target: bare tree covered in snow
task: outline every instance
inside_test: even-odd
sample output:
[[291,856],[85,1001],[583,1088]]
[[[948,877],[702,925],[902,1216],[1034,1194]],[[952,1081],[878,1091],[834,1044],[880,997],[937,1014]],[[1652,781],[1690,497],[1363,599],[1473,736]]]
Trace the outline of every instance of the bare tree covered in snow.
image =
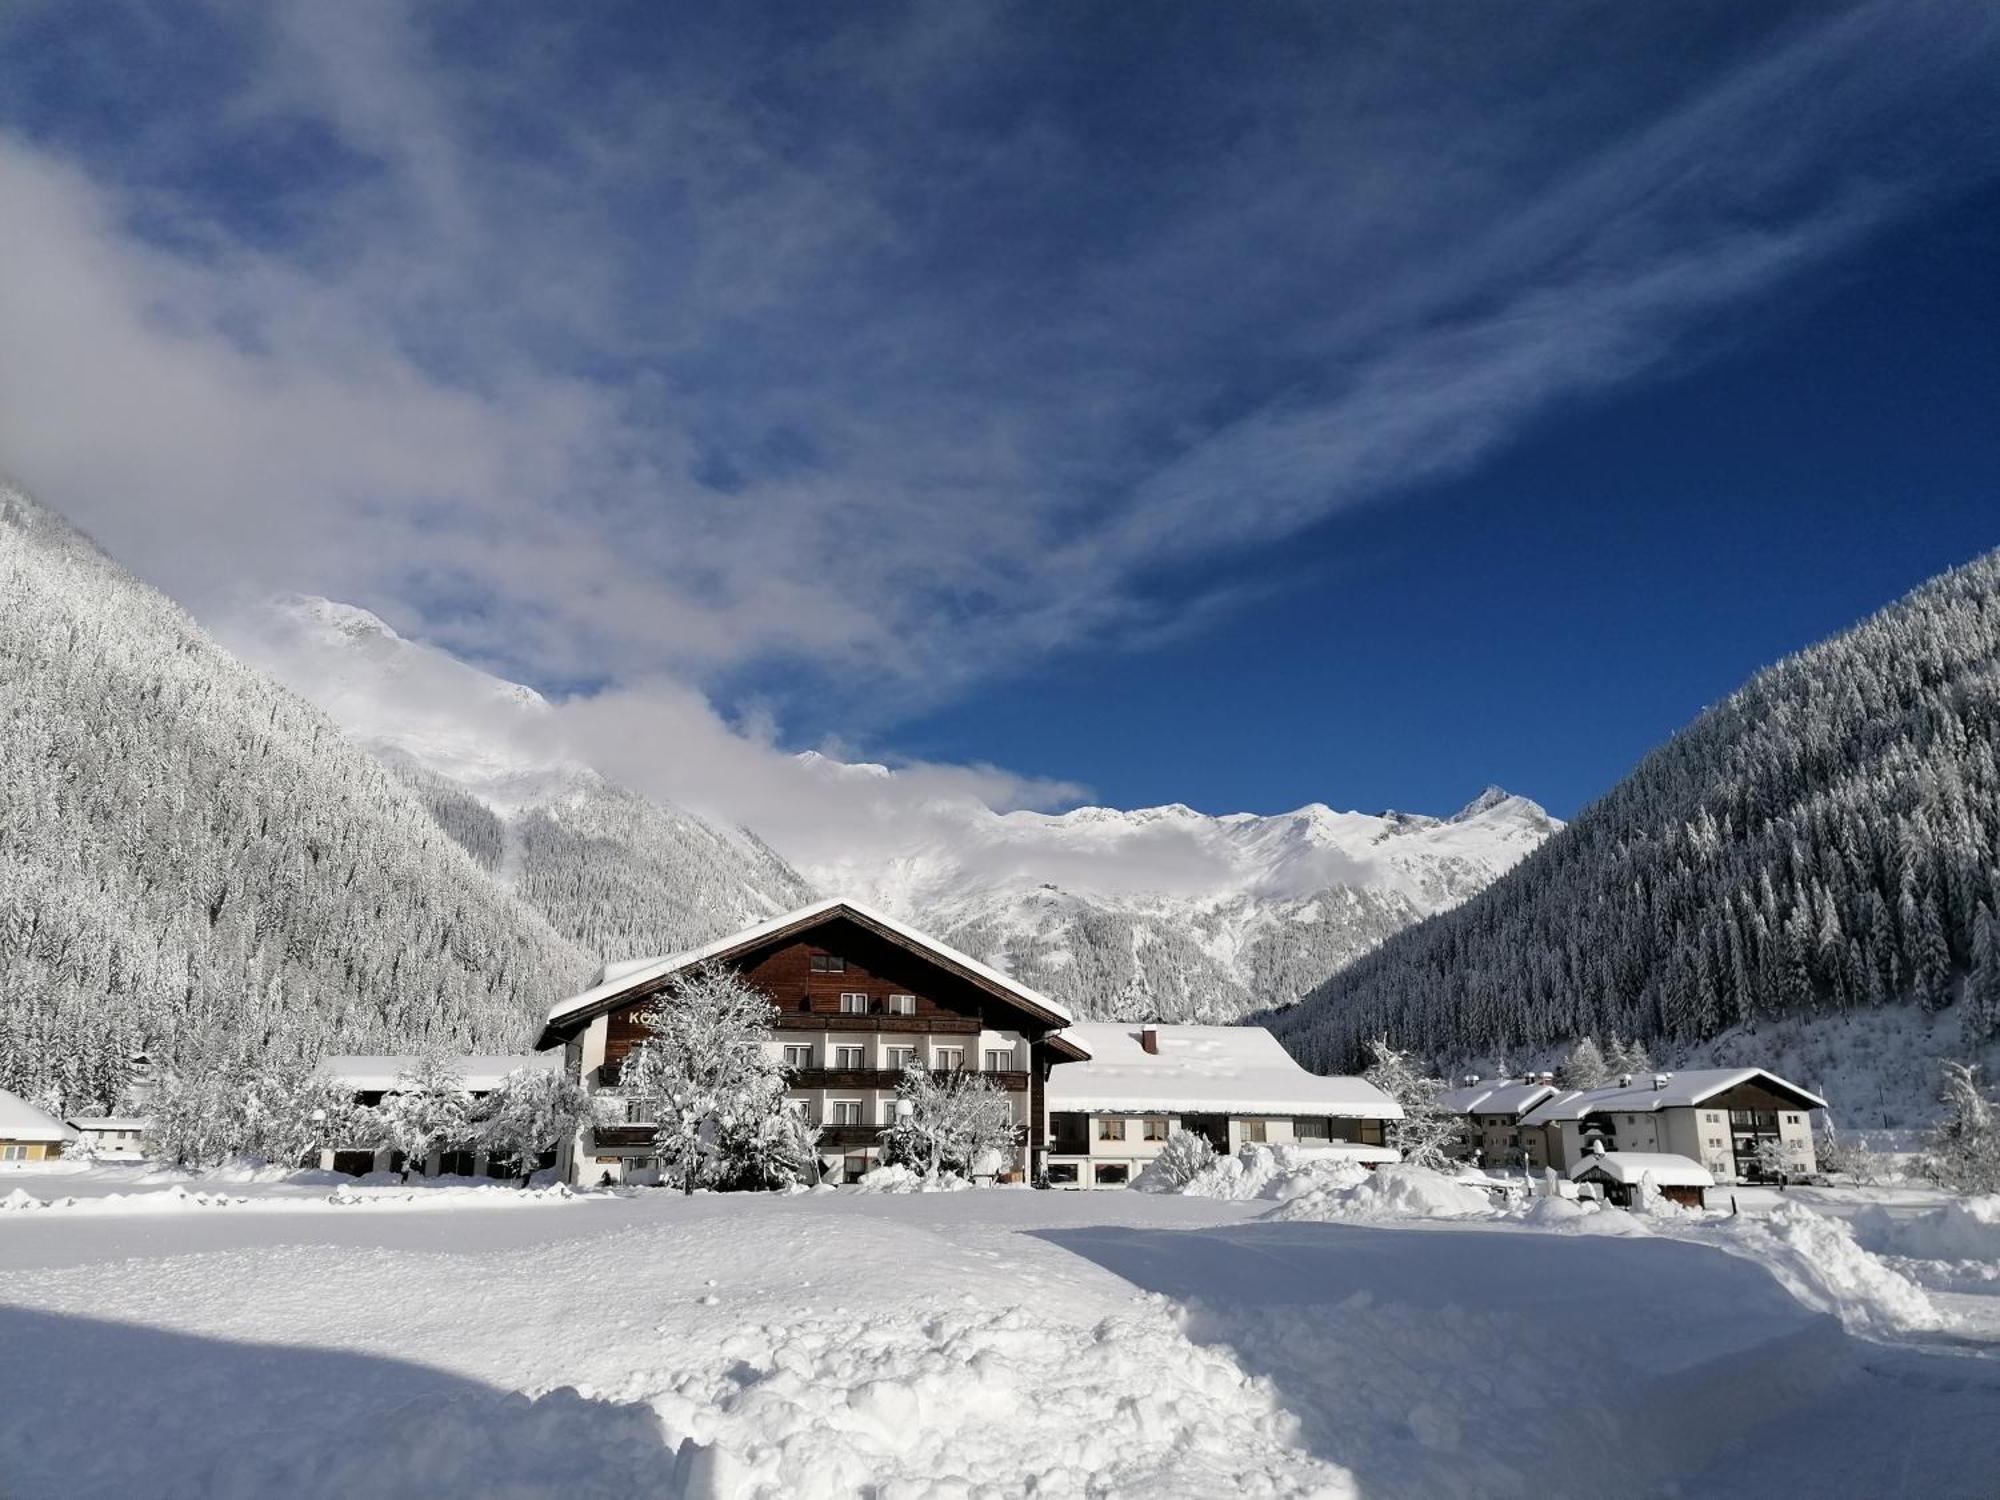
[[771,1046],[775,1017],[771,999],[726,966],[708,966],[685,975],[642,1014],[649,1035],[624,1061],[620,1090],[644,1101],[655,1128],[656,1147],[672,1178],[690,1195],[697,1186],[723,1184],[732,1176],[731,1144],[749,1131],[761,1139],[765,1121],[786,1110],[786,1075]]
[[1461,1133],[1461,1121],[1441,1108],[1442,1080],[1426,1075],[1410,1055],[1391,1046],[1386,1039],[1379,1038],[1371,1044],[1372,1059],[1364,1077],[1403,1108],[1404,1118],[1387,1122],[1385,1133],[1388,1144],[1400,1152],[1404,1161],[1437,1170],[1449,1165],[1447,1149]]
[[423,1173],[430,1153],[467,1142],[473,1134],[473,1102],[461,1075],[442,1055],[421,1055],[397,1080],[378,1108],[385,1143],[405,1156],[404,1173]]
[[591,1111],[590,1094],[560,1069],[522,1068],[509,1073],[484,1101],[476,1135],[494,1160],[512,1165],[523,1181],[531,1176],[539,1159],[572,1138]]
[[1942,1066],[1943,1117],[1931,1136],[1922,1162],[1925,1173],[1942,1186],[1967,1194],[2000,1194],[2000,1122],[1996,1122],[1996,1107],[1981,1088],[1976,1067],[1952,1060]]
[[933,1180],[944,1170],[967,1177],[998,1163],[1016,1144],[1019,1134],[1007,1093],[987,1077],[972,1072],[933,1072],[914,1061],[906,1067],[897,1087],[897,1119],[882,1135],[887,1160],[914,1168]]

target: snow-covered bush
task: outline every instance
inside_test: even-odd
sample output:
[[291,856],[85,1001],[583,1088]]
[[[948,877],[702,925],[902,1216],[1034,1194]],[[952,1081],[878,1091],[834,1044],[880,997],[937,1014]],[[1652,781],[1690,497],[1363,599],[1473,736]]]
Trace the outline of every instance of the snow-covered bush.
[[1216,1152],[1205,1136],[1177,1128],[1159,1153],[1140,1173],[1131,1185],[1140,1191],[1160,1193],[1181,1191],[1215,1162]]
[[970,1177],[988,1159],[1012,1152],[1019,1136],[1008,1094],[985,1075],[954,1072],[934,1073],[913,1061],[905,1070],[898,1084],[896,1121],[882,1135],[886,1161],[909,1166],[934,1179],[943,1170]]
[[407,1071],[396,1079],[394,1089],[384,1097],[378,1112],[385,1142],[405,1156],[405,1173],[422,1173],[430,1153],[469,1140],[473,1129],[473,1103],[460,1074],[442,1056],[430,1055],[418,1058]]
[[1269,1217],[1276,1220],[1407,1219],[1462,1218],[1491,1215],[1496,1205],[1488,1192],[1421,1165],[1406,1163],[1383,1166],[1347,1184],[1326,1186],[1293,1198]]
[[[699,1186],[729,1185],[739,1174],[740,1163],[730,1153],[754,1143],[760,1149],[778,1134],[769,1123],[786,1112],[786,1073],[768,1045],[776,1018],[770,998],[729,968],[717,964],[686,974],[641,1015],[650,1035],[626,1058],[620,1089],[647,1102],[666,1176],[690,1195]],[[759,1156],[759,1173],[777,1161],[772,1155]]]
[[334,1147],[358,1131],[364,1136],[376,1129],[371,1113],[354,1104],[351,1093],[342,1085],[321,1077],[303,1063],[277,1065],[249,1074],[240,1090],[243,1115],[242,1129],[235,1150],[287,1167],[299,1167],[311,1153]]
[[788,1100],[776,1111],[747,1116],[725,1129],[722,1141],[722,1162],[718,1186],[733,1190],[770,1191],[797,1185],[814,1186],[820,1177],[818,1143],[820,1131],[797,1102]]
[[534,1171],[539,1158],[573,1137],[591,1109],[589,1093],[559,1069],[524,1068],[509,1072],[485,1102],[484,1116],[477,1125],[477,1136],[494,1160],[511,1164],[517,1176],[525,1181]]
[[1436,1170],[1448,1165],[1448,1147],[1461,1137],[1463,1122],[1442,1109],[1440,1099],[1444,1088],[1440,1079],[1423,1074],[1411,1054],[1397,1050],[1383,1036],[1371,1043],[1372,1060],[1364,1077],[1401,1106],[1404,1118],[1386,1123],[1387,1143],[1399,1151],[1404,1161]]

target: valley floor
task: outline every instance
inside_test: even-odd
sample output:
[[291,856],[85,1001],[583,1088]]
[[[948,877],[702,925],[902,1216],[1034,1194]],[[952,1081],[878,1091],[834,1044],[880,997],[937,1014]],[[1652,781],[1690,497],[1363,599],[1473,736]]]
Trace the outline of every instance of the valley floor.
[[197,1198],[105,1168],[0,1177],[0,1193],[73,1201],[0,1214],[0,1495],[15,1496],[618,1496],[1522,1496],[1812,1493],[1821,1496],[1993,1496],[2000,1488],[2000,1280],[1964,1265],[1946,1294],[1961,1314],[1949,1332],[1863,1339],[1789,1291],[1758,1261],[1667,1235],[1541,1232],[1519,1224],[1260,1222],[1270,1202],[1008,1190],[893,1196],[830,1191],[779,1198],[522,1193],[503,1188],[339,1189],[323,1181],[193,1183]]

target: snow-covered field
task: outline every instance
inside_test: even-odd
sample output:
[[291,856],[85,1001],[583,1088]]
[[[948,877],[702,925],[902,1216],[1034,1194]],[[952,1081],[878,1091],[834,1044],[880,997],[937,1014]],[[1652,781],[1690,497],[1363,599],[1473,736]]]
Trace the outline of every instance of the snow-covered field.
[[1927,1194],[1792,1194],[1735,1220],[1593,1214],[1562,1204],[1498,1213],[1419,1181],[1292,1192],[1284,1200],[1113,1192],[810,1193],[786,1197],[567,1194],[231,1176],[177,1184],[101,1168],[0,1176],[0,1274],[0,1495],[42,1496],[929,1496],[1439,1496],[1721,1494],[1992,1496],[2000,1485],[2000,1245],[1991,1203],[1947,1210]]

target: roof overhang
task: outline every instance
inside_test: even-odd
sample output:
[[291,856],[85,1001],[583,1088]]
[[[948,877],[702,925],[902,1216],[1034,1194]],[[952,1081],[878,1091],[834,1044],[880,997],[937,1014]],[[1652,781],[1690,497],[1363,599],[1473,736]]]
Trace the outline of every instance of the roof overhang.
[[926,959],[1052,1029],[1050,1035],[1040,1039],[1066,1060],[1086,1060],[1090,1054],[1079,1042],[1053,1034],[1074,1021],[1063,1006],[992,968],[892,918],[846,900],[828,900],[795,911],[681,954],[634,966],[611,966],[616,976],[553,1006],[535,1047],[539,1050],[564,1044],[596,1018],[655,991],[676,975],[708,963],[727,962],[761,948],[780,945],[835,920],[848,920],[877,937]]

